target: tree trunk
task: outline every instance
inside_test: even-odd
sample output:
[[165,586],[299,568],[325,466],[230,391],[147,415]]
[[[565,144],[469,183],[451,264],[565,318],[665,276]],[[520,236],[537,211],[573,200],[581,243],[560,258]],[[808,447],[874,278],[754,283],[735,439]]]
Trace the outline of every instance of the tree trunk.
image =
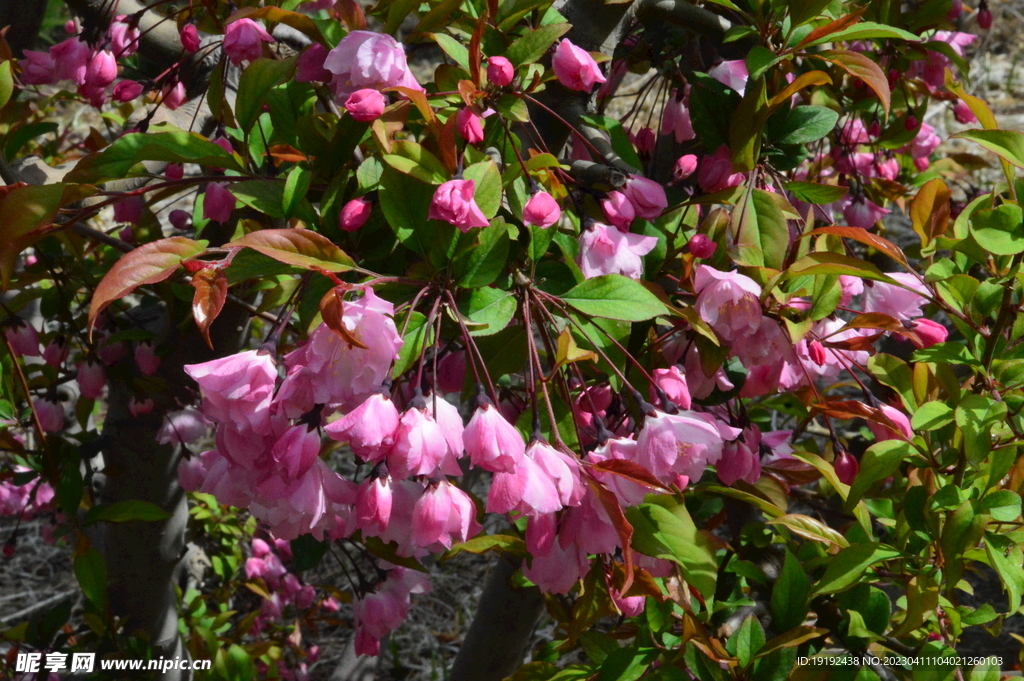
[[21,58],[25,49],[30,49],[35,47],[41,29],[47,6],[47,0],[0,0],[0,28],[8,27],[5,37],[15,57]]

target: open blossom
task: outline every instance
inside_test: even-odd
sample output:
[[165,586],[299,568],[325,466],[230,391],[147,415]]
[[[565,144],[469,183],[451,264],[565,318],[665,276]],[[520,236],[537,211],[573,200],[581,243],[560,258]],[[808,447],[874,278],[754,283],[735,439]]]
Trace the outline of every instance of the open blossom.
[[524,208],[523,215],[524,224],[528,226],[536,226],[545,229],[557,223],[561,216],[561,210],[557,203],[551,195],[544,191],[539,191],[531,196]]
[[750,427],[745,431],[742,438],[726,444],[723,448],[723,453],[716,466],[716,472],[723,483],[730,486],[741,480],[753,485],[760,479],[761,467],[759,451],[761,440],[760,431],[755,427]]
[[917,277],[910,273],[891,273],[887,275],[898,282],[901,286],[880,282],[871,282],[864,287],[864,312],[875,312],[885,314],[904,322],[922,316],[922,306],[928,302],[924,296],[929,295],[928,289]]
[[672,367],[655,369],[652,373],[654,383],[650,388],[652,402],[657,402],[656,388],[661,390],[671,402],[681,409],[691,409],[691,397],[685,377],[677,365]]
[[653,220],[660,216],[668,204],[667,198],[663,187],[656,182],[636,175],[631,175],[622,191],[634,208],[636,215],[647,220]]
[[276,362],[271,354],[257,350],[250,350],[200,364],[186,365],[184,371],[199,384],[203,399],[203,411],[206,417],[219,423],[231,423],[247,426],[258,432],[265,432],[269,425],[269,409],[277,376]]
[[54,63],[54,81],[68,80],[78,85],[83,85],[86,81],[86,76],[92,53],[88,45],[76,37],[72,37],[50,48],[50,54]]
[[637,442],[636,462],[648,469],[652,474],[661,479],[668,480],[671,474],[684,476],[689,480],[698,480],[708,464],[715,465],[721,457],[725,442],[737,438],[742,431],[717,422],[711,415],[689,411],[681,411],[675,415],[657,411],[655,415],[646,417]]
[[454,542],[463,542],[480,531],[480,526],[475,519],[476,507],[467,494],[457,487],[443,479],[437,482],[430,483],[414,504],[412,518],[412,541],[415,546],[427,548],[437,545],[450,549]]
[[262,42],[271,43],[275,41],[262,25],[248,18],[241,18],[226,25],[223,49],[234,65],[239,65],[244,61],[254,61],[262,55]]
[[591,55],[585,50],[576,46],[567,39],[563,39],[556,48],[552,61],[552,67],[560,83],[570,89],[587,92],[591,90],[595,84],[604,83],[606,80],[598,65]]
[[164,85],[161,91],[161,104],[171,110],[174,110],[181,106],[186,100],[186,94],[183,82],[171,82]]
[[111,43],[111,48],[115,56],[119,58],[130,56],[138,51],[141,34],[137,21],[124,15],[116,15],[112,21],[108,30]]
[[624,232],[615,227],[599,223],[594,223],[580,236],[580,252],[577,261],[585,277],[590,278],[607,274],[616,273],[639,280],[643,273],[643,256],[651,252],[657,244],[657,238]]
[[750,278],[736,272],[724,272],[701,264],[697,269],[695,281],[695,289],[698,295],[695,305],[696,313],[712,327],[719,336],[729,343],[757,331],[762,322],[762,311],[760,301],[761,287]]
[[387,453],[388,468],[398,479],[413,475],[430,475],[437,470],[449,448],[448,443],[439,424],[424,406],[414,406],[402,414],[393,436],[393,445]]
[[714,154],[704,157],[699,166],[698,173],[698,183],[704,192],[715,192],[742,184],[744,177],[743,173],[735,173],[730,150],[723,144]]
[[662,135],[672,135],[678,144],[695,138],[695,133],[693,129],[690,114],[684,98],[674,89],[665,105],[660,131]]
[[622,230],[627,231],[636,215],[636,211],[630,201],[623,192],[613,191],[607,194],[600,202],[603,214],[608,222]]
[[208,432],[211,424],[200,411],[192,407],[187,407],[181,410],[167,413],[156,439],[159,444],[169,444],[173,443],[192,444],[203,438]]
[[473,180],[454,179],[444,183],[438,187],[432,200],[428,215],[429,219],[436,219],[446,221],[459,228],[462,232],[468,232],[471,227],[487,227],[490,223],[477,204],[474,198],[475,184]]
[[394,443],[399,423],[399,414],[393,402],[385,394],[375,393],[369,397],[358,407],[341,418],[327,425],[324,430],[333,440],[351,443],[354,454],[367,461],[378,461],[389,451]]
[[331,87],[340,101],[356,90],[370,88],[379,90],[392,87],[405,87],[413,90],[424,91],[410,71],[402,45],[389,35],[358,30],[349,32],[327,56],[324,62],[324,68],[334,74]]
[[364,88],[356,91],[349,95],[344,104],[344,108],[348,111],[354,120],[361,122],[369,122],[375,120],[382,114],[387,103],[385,96],[376,89]]
[[27,85],[46,85],[56,83],[58,79],[55,72],[56,66],[53,56],[48,52],[25,50],[24,56],[19,62],[23,70],[21,77],[22,82]]
[[37,332],[33,326],[19,317],[15,316],[8,319],[4,325],[4,334],[13,351],[22,356],[38,356],[40,344]]
[[742,94],[744,91],[749,75],[745,60],[734,60],[732,61],[724,61],[719,64],[708,71],[708,75],[734,90]]
[[512,472],[522,464],[525,453],[525,444],[522,437],[512,424],[507,421],[489,400],[477,409],[463,432],[463,444],[473,464],[493,472]]
[[395,566],[390,569],[384,582],[380,584],[374,592],[360,597],[353,601],[352,609],[355,622],[355,651],[357,655],[379,655],[380,639],[393,630],[397,629],[406,619],[410,606],[410,593],[428,593],[431,586],[426,575],[414,570]]

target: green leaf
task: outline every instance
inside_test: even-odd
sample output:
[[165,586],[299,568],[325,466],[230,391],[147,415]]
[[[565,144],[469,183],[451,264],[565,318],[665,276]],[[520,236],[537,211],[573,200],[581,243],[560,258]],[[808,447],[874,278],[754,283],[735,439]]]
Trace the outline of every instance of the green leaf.
[[915,412],[911,420],[911,426],[916,431],[931,431],[943,427],[954,420],[954,413],[953,409],[943,402],[937,401],[933,401],[924,404]]
[[863,260],[846,255],[830,252],[818,252],[809,254],[795,261],[787,271],[787,279],[797,275],[814,274],[830,274],[849,275],[891,283],[896,283],[890,277],[883,273],[873,264]]
[[848,190],[847,188],[833,185],[827,185],[809,182],[790,182],[785,185],[785,189],[793,193],[796,198],[803,202],[821,205],[832,203],[840,199],[845,196]]
[[620,648],[608,654],[601,666],[597,681],[635,681],[643,676],[645,672],[658,657],[659,650],[651,648],[636,648],[630,647]]
[[291,571],[297,573],[314,568],[319,565],[327,549],[327,541],[317,541],[311,534],[303,534],[290,541],[293,557],[289,567]]
[[900,439],[893,439],[875,443],[866,450],[861,460],[859,470],[851,488],[845,504],[847,509],[852,509],[874,483],[887,478],[896,470],[903,460],[913,454],[913,448],[909,443]]
[[89,525],[101,522],[121,523],[135,521],[153,522],[167,519],[171,517],[170,513],[153,503],[141,500],[127,500],[111,504],[104,504],[93,507],[84,517],[83,524]]
[[508,325],[515,313],[518,305],[516,297],[510,293],[497,288],[483,287],[473,290],[463,308],[464,315],[475,324],[470,329],[470,334],[474,336],[483,336],[495,334],[503,329]]
[[495,100],[494,105],[498,112],[506,119],[517,122],[524,123],[530,120],[529,111],[526,102],[520,97],[510,94],[503,94]]
[[993,520],[1001,522],[1014,522],[1021,514],[1021,497],[1013,491],[1004,489],[993,492],[982,499],[979,505],[979,510],[988,512]]
[[957,406],[955,412],[955,419],[963,434],[963,445],[968,461],[976,464],[983,460],[991,450],[991,442],[990,431],[994,425],[1003,421],[1007,412],[1007,406],[1005,402],[995,400],[987,395],[969,394]]
[[464,170],[464,179],[475,181],[474,199],[483,214],[490,220],[495,216],[501,205],[502,191],[502,185],[501,176],[493,160],[489,159],[482,162],[471,165]]
[[971,217],[970,226],[970,233],[982,248],[997,255],[1013,255],[1024,252],[1024,212],[1018,204],[1005,204],[993,209],[984,209],[976,211]]
[[782,269],[789,244],[789,230],[786,219],[779,207],[766,191],[755,189],[748,193],[744,202],[733,211],[733,229],[738,235],[736,262],[741,265]]
[[788,112],[778,125],[769,124],[768,133],[774,143],[783,145],[808,144],[823,139],[834,129],[839,117],[837,112],[829,108],[818,106],[797,106]]
[[448,171],[444,165],[434,154],[418,143],[407,141],[396,141],[393,146],[393,153],[383,155],[383,160],[394,169],[428,183],[438,185],[450,179]]
[[91,546],[74,556],[73,567],[75,575],[85,596],[101,613],[105,613],[107,608],[107,570],[104,558],[96,549]]
[[431,33],[430,35],[437,43],[440,48],[454,61],[462,68],[468,72],[470,69],[468,48],[460,42],[448,35],[443,33]]
[[736,656],[741,666],[745,667],[750,664],[754,655],[765,643],[765,637],[763,628],[755,615],[748,615],[739,629],[732,634],[727,641],[726,646],[727,651]]
[[807,598],[811,591],[809,577],[802,567],[799,560],[786,548],[784,563],[778,578],[773,587],[770,602],[772,616],[776,631],[786,631],[798,626],[803,622],[808,611]]
[[910,41],[919,41],[920,37],[908,31],[896,27],[868,21],[862,21],[842,30],[824,36],[801,46],[805,48],[826,43],[848,42],[858,40],[894,38]]
[[748,78],[755,80],[761,77],[766,70],[776,63],[783,59],[770,50],[760,45],[755,45],[748,54],[745,61],[748,72]]
[[259,58],[251,63],[240,75],[235,106],[235,117],[238,128],[247,134],[252,129],[263,110],[263,105],[270,89],[290,79],[295,69],[296,58],[281,60],[275,59]]
[[393,368],[392,377],[397,379],[417,362],[425,346],[433,340],[433,328],[426,326],[426,316],[419,312],[413,311],[407,325],[404,317],[396,320],[396,326],[400,329],[405,327],[405,334],[403,338],[403,344],[399,351],[399,355]]
[[586,315],[635,322],[651,319],[666,312],[665,307],[660,300],[638,282],[618,274],[610,274],[588,279],[561,296],[562,301]]
[[250,233],[229,243],[230,247],[248,247],[283,263],[314,270],[324,270],[330,272],[344,272],[356,266],[350,257],[328,239],[318,233],[299,228],[289,229],[265,229]]
[[840,592],[848,588],[860,580],[866,570],[871,566],[879,562],[899,557],[902,553],[892,548],[881,544],[870,542],[866,542],[853,545],[842,550],[831,559],[824,574],[817,584],[813,593],[817,595]]
[[1001,550],[993,546],[991,541],[985,541],[985,548],[991,567],[996,571],[1008,596],[1008,613],[1015,613],[1020,606],[1022,595],[1024,591],[1024,570],[1022,570],[1022,553],[1020,548],[1015,546],[1011,548],[1010,557],[1004,556]]
[[455,544],[439,558],[442,563],[461,552],[480,554],[490,551],[497,551],[504,554],[515,556],[525,556],[527,552],[526,545],[523,539],[507,535],[497,534],[493,535],[481,535],[462,543]]
[[567,23],[556,23],[547,25],[531,31],[522,37],[513,42],[506,51],[504,56],[510,60],[515,67],[538,61],[559,38],[568,31],[571,26]]
[[791,25],[795,27],[803,24],[817,17],[831,4],[831,0],[788,0],[788,7],[791,19]]
[[312,175],[309,169],[297,164],[289,173],[286,178],[282,199],[282,206],[285,218],[290,218],[295,215],[300,205],[304,201],[311,182]]
[[13,66],[9,59],[0,64],[0,108],[6,105],[10,99],[13,92],[14,86],[11,67]]
[[432,241],[426,238],[430,231],[425,229],[429,223],[425,220],[436,188],[431,185],[399,172],[390,167],[385,167],[380,175],[378,197],[384,216],[399,240],[423,256],[429,253]]
[[633,547],[643,554],[676,562],[680,567],[685,579],[707,598],[714,595],[718,567],[714,547],[708,538],[698,532],[684,505],[667,496],[647,497],[655,503],[646,503],[625,510],[626,518],[634,528]]
[[242,171],[235,157],[216,144],[196,133],[175,130],[162,132],[130,133],[118,138],[103,150],[80,159],[75,166],[65,177],[65,181],[95,184],[145,173],[145,168],[137,165],[145,161],[159,161],[183,163],[193,163],[208,167]]
[[476,288],[488,286],[499,276],[507,263],[510,241],[505,223],[501,218],[496,218],[490,227],[474,228],[468,233],[460,236],[455,256],[452,260],[452,274],[458,285],[467,288]]
[[967,139],[975,142],[987,150],[999,156],[1015,166],[1024,168],[1024,132],[1013,130],[968,130],[953,134],[951,138]]

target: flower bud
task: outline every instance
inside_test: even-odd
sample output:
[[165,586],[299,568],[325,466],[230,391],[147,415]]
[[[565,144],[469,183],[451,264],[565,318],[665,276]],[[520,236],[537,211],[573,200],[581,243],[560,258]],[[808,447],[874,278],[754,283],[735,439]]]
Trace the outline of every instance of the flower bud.
[[589,92],[595,84],[607,82],[596,62],[589,53],[573,44],[567,39],[563,39],[556,48],[552,61],[552,67],[555,74],[562,85],[573,90]]
[[169,221],[174,228],[179,231],[183,231],[187,230],[191,227],[192,219],[192,215],[186,211],[179,209],[174,209],[168,216]]
[[351,93],[345,102],[344,107],[350,114],[354,120],[361,122],[370,122],[376,119],[383,113],[386,103],[384,95],[377,90],[366,88]]
[[105,370],[102,364],[94,357],[90,357],[78,365],[77,380],[81,394],[85,398],[94,400],[99,398],[106,383],[106,379]]
[[149,341],[142,341],[136,346],[134,354],[135,361],[141,372],[147,376],[152,376],[157,370],[161,363],[161,359],[156,353],[152,343]]
[[142,198],[138,196],[132,196],[121,200],[113,205],[114,219],[115,223],[128,223],[135,224],[140,220],[142,213],[144,202]]
[[859,464],[856,458],[848,452],[844,450],[837,455],[833,463],[833,467],[839,480],[846,485],[852,485],[855,478],[859,470]]
[[43,431],[52,433],[62,431],[64,424],[64,411],[62,406],[58,402],[48,397],[47,398],[37,399],[33,401],[33,405]]
[[908,131],[913,131],[919,127],[919,122],[917,118],[912,114],[908,114],[905,120],[905,129]]
[[988,30],[991,28],[993,21],[993,17],[991,12],[985,3],[982,3],[978,11],[977,20],[978,26],[983,30]]
[[488,57],[487,76],[489,81],[497,87],[504,87],[510,84],[514,77],[514,68],[511,62],[507,58],[499,56]]
[[676,161],[673,172],[674,181],[678,182],[684,180],[691,176],[697,170],[698,162],[696,155],[692,154],[687,154],[682,156]]
[[460,135],[470,144],[476,144],[480,142],[484,139],[484,133],[481,117],[467,107],[460,109],[456,117],[456,126]]
[[165,177],[169,180],[179,180],[183,178],[184,170],[183,164],[179,163],[169,163],[165,170]]
[[50,366],[55,368],[60,367],[67,358],[71,349],[64,336],[59,335],[52,340],[45,349],[42,356],[44,361]]
[[135,417],[152,412],[154,406],[154,401],[150,398],[140,398],[133,396],[129,402],[129,412]]
[[262,26],[251,19],[242,18],[234,21],[227,25],[224,36],[223,49],[233,63],[238,66],[244,61],[254,61],[262,55],[262,42],[275,43],[274,38]]
[[650,155],[654,151],[656,143],[656,136],[653,130],[648,127],[643,127],[635,134],[634,144],[638,152],[643,155]]
[[113,99],[122,103],[134,100],[142,93],[143,87],[141,83],[133,80],[121,80],[113,89]]
[[348,232],[352,232],[356,231],[366,223],[372,211],[373,203],[368,199],[364,197],[358,197],[346,203],[339,215],[339,228],[344,231]]
[[559,205],[550,194],[544,191],[537,191],[529,200],[524,208],[523,219],[527,226],[534,225],[545,229],[557,223],[561,216],[561,211]]
[[697,258],[705,259],[712,257],[717,248],[717,244],[706,235],[702,234],[696,234],[688,241],[688,246],[689,252]]
[[23,356],[39,356],[39,342],[38,335],[34,327],[19,317],[15,316],[7,320],[4,327],[5,336],[13,351],[17,354]]
[[191,54],[195,54],[201,47],[201,43],[196,26],[190,23],[185,25],[180,32],[181,43],[186,51]]
[[817,340],[813,340],[808,345],[808,353],[811,359],[816,365],[821,366],[825,365],[827,358],[825,350],[822,344]]
[[927,348],[939,343],[945,342],[948,337],[948,330],[942,325],[937,322],[927,319],[922,318],[911,322],[910,327],[916,334],[920,340],[920,343],[915,341],[915,345],[921,348]]
[[207,185],[204,198],[203,211],[203,218],[221,223],[228,222],[236,205],[235,197],[226,189],[226,183],[211,183]]

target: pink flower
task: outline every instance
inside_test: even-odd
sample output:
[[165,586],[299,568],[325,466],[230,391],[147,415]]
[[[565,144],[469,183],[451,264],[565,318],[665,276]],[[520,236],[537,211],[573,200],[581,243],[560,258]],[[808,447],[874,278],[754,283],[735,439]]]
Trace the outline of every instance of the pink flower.
[[966,103],[962,100],[957,100],[953,107],[953,112],[957,121],[962,124],[968,124],[977,122],[977,117]]
[[198,491],[202,486],[208,472],[204,465],[202,456],[193,456],[189,458],[182,458],[179,462],[177,470],[178,482],[182,489],[189,492]]
[[227,183],[209,183],[206,188],[203,206],[203,218],[222,223],[226,223],[230,221],[232,213],[236,205],[236,198],[227,190]]
[[230,140],[225,136],[219,135],[212,138],[211,141],[215,144],[222,148],[225,152],[229,154],[233,154],[234,152],[233,146]]
[[269,425],[269,409],[277,377],[276,362],[271,354],[257,350],[250,350],[200,364],[185,365],[184,371],[199,384],[203,398],[203,412],[206,417],[218,423],[236,424],[260,433],[265,432]]
[[182,163],[170,163],[166,166],[165,173],[165,177],[169,180],[179,180],[183,178],[184,174],[184,168]]
[[61,366],[68,356],[70,351],[70,347],[67,343],[66,338],[62,335],[58,335],[49,343],[43,352],[42,357],[45,363],[52,367],[57,368]]
[[656,369],[651,373],[655,383],[650,388],[652,402],[658,403],[655,387],[661,389],[672,403],[682,409],[688,410],[691,406],[691,398],[685,376],[676,365],[666,369],[662,368]]
[[910,146],[910,150],[911,156],[915,159],[927,158],[941,143],[941,139],[935,132],[933,127],[926,123],[920,126],[917,134]]
[[588,92],[598,83],[604,83],[606,80],[595,60],[587,51],[574,45],[567,39],[563,39],[556,48],[552,61],[552,67],[556,76],[562,85],[570,89]]
[[476,509],[471,499],[462,490],[443,480],[429,484],[415,504],[412,517],[412,541],[415,546],[427,548],[437,544],[449,549],[455,541],[463,542],[479,532],[481,526],[475,521]]
[[83,85],[86,81],[86,76],[92,55],[92,52],[88,45],[77,38],[73,37],[51,47],[49,51],[54,63],[54,77],[55,81],[69,80],[78,85]]
[[323,67],[328,54],[328,49],[319,43],[315,42],[300,55],[297,61],[295,80],[299,82],[326,82],[331,80],[332,74]]
[[622,191],[634,208],[636,215],[644,219],[653,221],[664,211],[668,204],[664,188],[656,182],[636,175],[631,175]]
[[736,272],[723,272],[701,264],[697,269],[695,279],[695,289],[698,295],[695,305],[695,310],[700,317],[711,326],[722,339],[729,343],[756,332],[761,325],[762,313],[760,301],[761,287],[750,278]]
[[77,380],[81,395],[86,398],[94,400],[99,398],[106,383],[106,375],[102,364],[94,357],[91,356],[78,365]]
[[717,244],[704,234],[696,234],[688,241],[688,251],[697,258],[704,259],[712,257],[717,248]]
[[937,322],[927,319],[916,319],[911,324],[911,330],[915,332],[920,339],[920,343],[915,343],[918,347],[925,348],[930,347],[936,344],[945,342],[948,336],[948,330],[942,325]]
[[348,232],[352,232],[356,231],[366,223],[372,212],[373,202],[364,197],[358,197],[346,203],[339,214],[339,228],[344,231]]
[[393,402],[384,394],[375,393],[362,402],[359,407],[337,420],[327,425],[324,430],[334,440],[351,443],[353,452],[365,461],[378,461],[384,457],[394,444],[399,423],[399,414]]
[[484,135],[482,118],[467,107],[462,107],[456,115],[456,127],[460,135],[470,144],[476,144],[484,140]]
[[91,87],[104,88],[113,82],[117,76],[118,70],[116,59],[111,52],[104,50],[100,50],[95,53],[88,62],[84,84]]
[[720,191],[727,188],[740,185],[744,180],[744,174],[734,172],[730,151],[727,146],[723,145],[710,156],[705,156],[700,164],[698,174],[698,182],[702,190],[709,193]]
[[664,135],[672,134],[678,144],[695,138],[690,115],[683,98],[677,90],[673,90],[666,104],[663,112],[660,133]]
[[27,85],[42,85],[55,84],[58,79],[56,75],[56,66],[53,56],[48,52],[25,50],[24,56],[19,62],[23,70],[21,78],[22,82]]
[[844,450],[839,453],[835,458],[833,462],[833,467],[840,482],[848,485],[852,485],[859,470],[859,461],[848,452]]
[[722,455],[715,467],[720,480],[726,485],[731,486],[741,479],[751,485],[756,483],[760,477],[761,469],[759,450],[761,435],[755,428],[749,428],[745,433],[743,439],[728,443],[723,447]]
[[155,406],[154,401],[150,398],[140,398],[133,396],[129,402],[129,410],[133,417],[137,417],[143,414],[151,413]]
[[356,518],[358,527],[367,533],[372,532],[377,533],[386,531],[390,519],[392,506],[392,489],[390,475],[377,476],[371,473],[360,486],[357,494],[356,507]]
[[120,103],[131,101],[141,95],[143,88],[142,84],[133,80],[122,80],[117,83],[113,89],[113,98]]
[[536,226],[545,229],[557,223],[562,215],[559,205],[550,194],[544,191],[538,191],[531,196],[524,208],[523,216],[524,224],[528,226]]
[[636,462],[643,466],[659,479],[670,480],[672,474],[684,476],[689,480],[699,480],[707,464],[716,464],[721,457],[725,441],[738,438],[742,431],[719,423],[710,415],[689,411],[682,411],[672,415],[657,411],[654,416],[647,416],[638,438]]
[[493,472],[513,472],[523,461],[525,454],[525,444],[521,435],[498,411],[489,401],[478,407],[463,432],[463,444],[470,457],[472,464]]
[[38,356],[40,344],[37,332],[33,326],[17,316],[12,316],[4,324],[4,334],[13,351],[20,356]]
[[405,87],[413,90],[424,91],[408,68],[404,48],[392,36],[366,31],[350,31],[328,55],[324,63],[324,68],[333,73],[332,87],[336,97],[340,100],[356,90],[364,88],[381,89],[393,87]]
[[244,61],[254,61],[262,55],[262,42],[273,43],[274,39],[261,25],[248,18],[241,18],[227,25],[223,45],[223,49],[234,65],[240,65]]
[[410,606],[410,593],[429,593],[430,586],[427,576],[414,570],[394,566],[388,573],[384,582],[380,584],[375,592],[355,599],[352,608],[356,628],[355,645],[357,655],[377,655],[379,651],[379,642],[387,633],[399,627],[407,617]]
[[211,424],[201,412],[193,407],[186,407],[178,411],[170,412],[165,415],[163,423],[157,435],[157,443],[162,444],[180,443],[191,444],[197,442],[207,434]]
[[868,229],[874,226],[876,222],[889,213],[889,210],[882,208],[865,197],[861,196],[847,204],[843,211],[844,218],[850,226]]
[[473,180],[454,179],[444,183],[437,188],[428,213],[428,218],[446,221],[457,227],[463,232],[468,232],[470,227],[489,227],[489,222],[474,200],[475,184]]
[[142,341],[135,348],[134,356],[136,364],[144,375],[149,376],[153,375],[159,367],[161,363],[161,359],[156,353],[153,344],[148,341]]
[[869,144],[871,140],[868,131],[863,122],[860,118],[854,117],[848,120],[841,130],[840,137],[841,144],[847,146],[854,146],[862,144]]
[[872,421],[867,422],[868,427],[874,435],[878,442],[894,439],[904,439],[909,440],[913,438],[913,430],[907,416],[901,411],[893,407],[883,403],[880,407],[882,414],[889,418],[896,426],[895,430],[888,426]]
[[304,476],[316,460],[320,449],[320,438],[317,427],[300,423],[288,428],[282,436],[276,440],[271,450],[271,456],[276,465],[278,474],[285,480],[295,480]]
[[111,23],[108,32],[111,42],[111,49],[117,58],[132,56],[140,47],[138,42],[141,35],[137,21],[124,15],[117,15]]
[[33,400],[33,405],[43,430],[46,432],[58,432],[62,430],[64,425],[64,410],[60,403],[48,397],[47,398],[37,399]]
[[983,30],[988,30],[991,28],[993,21],[993,16],[991,10],[986,6],[985,6],[979,10],[977,16],[977,23],[979,28]]
[[540,440],[534,440],[529,446],[526,453],[554,483],[558,496],[559,503],[563,506],[573,507],[580,505],[587,491],[586,487],[582,480],[580,470],[580,463],[576,458],[565,453]]
[[930,295],[928,289],[912,273],[891,273],[886,275],[897,281],[898,285],[875,281],[866,286],[863,305],[864,312],[875,312],[885,314],[905,322],[922,315],[922,306],[928,302],[924,296]]
[[494,85],[498,87],[504,87],[510,84],[514,78],[515,73],[513,65],[507,58],[500,56],[492,56],[488,58],[487,73],[488,80]]
[[603,213],[608,223],[613,225],[624,231],[628,230],[636,214],[633,204],[629,200],[623,192],[613,191],[607,194],[600,202]]
[[515,510],[526,515],[536,515],[552,513],[561,509],[558,491],[551,479],[528,453],[521,464],[512,471],[495,473],[488,497],[486,512],[502,514]]
[[412,475],[429,475],[435,472],[448,450],[448,443],[440,426],[425,407],[414,406],[402,414],[394,435],[394,443],[387,455],[388,467],[394,476],[402,478]]
[[643,127],[638,131],[634,137],[633,142],[638,153],[645,156],[649,156],[654,150],[656,143],[656,136],[653,130],[648,127]]
[[377,90],[369,88],[355,90],[345,101],[344,107],[350,114],[354,120],[361,122],[370,122],[378,118],[383,112],[387,102],[385,96]]
[[650,252],[657,244],[657,238],[624,232],[614,227],[600,223],[594,224],[580,236],[580,251],[577,262],[586,278],[590,278],[607,274],[616,273],[635,279],[641,278],[643,271],[642,257]]
[[183,83],[179,82],[165,84],[161,91],[161,103],[169,109],[174,110],[181,106],[186,100],[186,95]]
[[680,182],[690,177],[698,169],[698,161],[696,155],[692,154],[686,154],[677,159],[673,171],[673,177],[675,182]]
[[192,55],[198,52],[201,47],[201,41],[199,37],[197,28],[194,24],[188,23],[180,30],[180,39],[185,50]]
[[724,61],[719,64],[708,71],[708,75],[734,90],[742,94],[745,89],[749,74],[744,60],[736,60],[732,61]]

